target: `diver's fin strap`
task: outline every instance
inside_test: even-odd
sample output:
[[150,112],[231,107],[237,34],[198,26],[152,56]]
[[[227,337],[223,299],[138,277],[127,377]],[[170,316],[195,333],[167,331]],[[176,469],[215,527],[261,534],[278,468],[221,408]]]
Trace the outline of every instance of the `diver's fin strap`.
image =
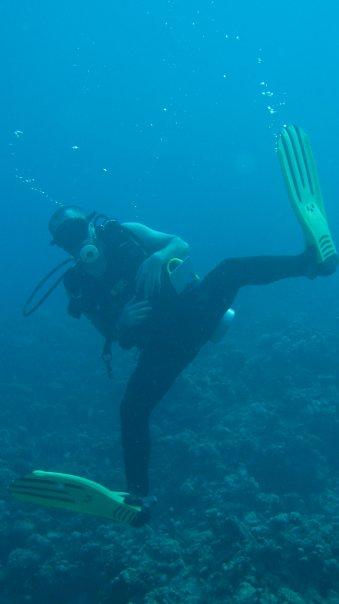
[[319,262],[324,262],[337,252],[329,229],[315,161],[309,139],[305,132],[297,126],[290,125],[284,128],[278,140],[278,156],[287,187],[292,207],[303,230],[307,244],[315,246],[317,250]]
[[48,507],[60,508],[100,516],[117,522],[133,525],[141,510],[140,506],[133,506],[124,503],[125,493],[111,491],[99,484],[87,479],[77,476],[59,473],[40,471],[38,470],[14,482],[11,487],[11,493],[17,500],[34,503]]

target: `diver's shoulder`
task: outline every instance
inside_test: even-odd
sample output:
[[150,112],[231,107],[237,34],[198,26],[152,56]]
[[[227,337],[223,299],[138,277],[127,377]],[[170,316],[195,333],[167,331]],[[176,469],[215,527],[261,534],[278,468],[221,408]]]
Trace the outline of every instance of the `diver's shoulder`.
[[136,230],[143,230],[148,229],[150,228],[146,225],[142,223],[136,222],[125,222],[121,223],[122,227],[130,230],[133,232]]

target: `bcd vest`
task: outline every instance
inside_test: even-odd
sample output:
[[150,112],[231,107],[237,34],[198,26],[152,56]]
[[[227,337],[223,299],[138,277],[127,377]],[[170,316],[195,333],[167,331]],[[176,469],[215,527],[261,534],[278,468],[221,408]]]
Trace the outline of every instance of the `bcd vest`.
[[78,318],[83,314],[101,316],[105,323],[114,321],[121,310],[134,293],[135,279],[139,268],[148,255],[145,249],[128,229],[115,220],[108,220],[103,224],[96,227],[96,235],[106,257],[107,267],[103,276],[99,278],[91,275],[86,272],[80,263],[68,270],[64,278],[64,285],[70,297],[68,311],[71,316]]

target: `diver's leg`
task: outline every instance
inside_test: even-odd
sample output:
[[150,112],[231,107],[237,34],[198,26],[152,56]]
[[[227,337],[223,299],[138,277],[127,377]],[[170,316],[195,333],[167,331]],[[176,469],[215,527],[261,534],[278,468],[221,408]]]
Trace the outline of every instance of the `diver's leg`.
[[180,357],[180,353],[176,355],[168,355],[163,351],[159,351],[157,355],[142,354],[138,364],[128,383],[121,405],[121,422],[123,450],[128,493],[143,497],[148,494],[148,470],[150,454],[150,442],[149,423],[151,412],[166,393],[179,374],[191,359]]
[[315,261],[312,250],[308,250],[300,255],[290,256],[266,256],[235,258],[230,258],[223,261],[204,278],[202,285],[203,289],[207,290],[209,294],[220,299],[224,298],[224,304],[231,304],[236,294],[241,287],[252,285],[264,285],[288,278],[305,277],[311,278],[315,276],[314,271]]
[[310,277],[315,276],[312,272],[314,268],[314,257],[311,249],[302,254],[294,256],[266,256],[235,258],[225,259],[202,280],[196,292],[191,295],[196,297],[194,306],[200,314],[201,338],[208,339],[225,312],[232,304],[240,288],[249,285],[266,285],[284,279],[306,276]]

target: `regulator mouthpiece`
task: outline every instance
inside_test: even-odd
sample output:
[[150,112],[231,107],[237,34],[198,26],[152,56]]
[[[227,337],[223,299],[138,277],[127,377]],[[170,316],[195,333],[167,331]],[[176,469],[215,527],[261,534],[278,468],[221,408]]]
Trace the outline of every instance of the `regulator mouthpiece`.
[[82,262],[89,265],[93,264],[98,261],[100,254],[100,253],[98,249],[95,245],[91,244],[85,244],[81,249],[80,254],[80,258]]

